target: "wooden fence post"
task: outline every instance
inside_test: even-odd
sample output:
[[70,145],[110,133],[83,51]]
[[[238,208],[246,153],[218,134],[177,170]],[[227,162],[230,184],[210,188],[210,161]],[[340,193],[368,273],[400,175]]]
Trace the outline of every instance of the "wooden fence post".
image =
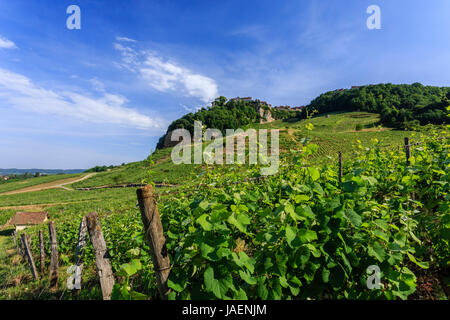
[[25,258],[25,251],[24,247],[25,249],[24,238],[22,237],[20,237],[19,252],[20,255],[24,258]]
[[97,213],[93,212],[86,215],[86,221],[90,239],[93,246],[94,251],[96,260],[96,264],[100,280],[103,298],[105,300],[110,300],[113,287],[115,282],[110,263],[106,245],[101,229]]
[[40,269],[41,273],[44,273],[45,269],[45,249],[44,244],[43,231],[41,230],[39,230],[39,236],[40,254]]
[[343,172],[342,165],[342,152],[339,152],[339,182],[341,185],[342,181]]
[[57,240],[55,227],[53,221],[49,221],[51,222],[48,224],[49,230],[50,239],[51,247],[51,251],[50,272],[50,288],[55,289],[56,289],[58,285],[59,271],[58,249],[57,244]]
[[405,137],[404,140],[405,145],[406,161],[407,166],[411,165],[409,160],[411,156],[410,146],[410,142],[408,137]]
[[33,258],[28,242],[28,237],[26,234],[22,234],[22,239],[24,246],[24,251],[28,261],[33,277],[35,280],[39,278],[35,265]]
[[167,249],[163,229],[156,202],[154,198],[152,185],[149,185],[137,190],[137,196],[141,212],[141,216],[144,226],[145,235],[150,248],[152,258],[159,292],[162,299],[167,299],[170,291],[167,284],[167,280],[169,276],[171,266],[170,265],[170,260]]
[[16,233],[15,229],[12,234],[13,239],[14,243],[14,246],[15,244],[17,250],[18,250],[18,246],[16,234]]
[[83,217],[80,223],[78,239],[76,253],[76,262],[75,267],[74,282],[73,293],[79,293],[79,290],[81,290],[81,282],[83,263],[83,259],[86,241],[87,232],[86,217]]

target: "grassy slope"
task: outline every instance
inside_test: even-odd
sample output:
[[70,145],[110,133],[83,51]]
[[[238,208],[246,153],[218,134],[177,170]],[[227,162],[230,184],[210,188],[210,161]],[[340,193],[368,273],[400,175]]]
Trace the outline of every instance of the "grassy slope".
[[[377,129],[376,124],[379,119],[379,115],[362,112],[353,112],[349,113],[336,113],[330,114],[329,118],[322,116],[314,118],[311,121],[315,127],[309,136],[321,147],[316,157],[316,162],[329,161],[323,156],[330,156],[335,160],[339,151],[343,151],[344,157],[351,152],[353,144],[359,139],[363,145],[369,143],[371,139],[376,138],[384,141],[383,144],[402,145],[404,136],[409,136],[412,132],[393,130],[386,128]],[[202,170],[201,165],[173,165],[170,158],[172,148],[158,150],[152,155],[155,163],[152,167],[152,174],[148,173],[149,164],[145,161],[137,162],[128,164],[123,167],[104,172],[84,181],[73,184],[73,187],[91,187],[132,183],[141,183],[146,177],[155,182],[166,182],[172,184],[184,184],[188,181],[193,181]],[[280,147],[282,152],[291,149],[297,149],[301,147],[300,139],[306,137],[305,120],[293,122],[285,122],[278,120],[271,123],[250,125],[253,128],[280,129]],[[365,128],[361,131],[355,131],[356,124],[362,124]]]
[[62,174],[58,175],[52,175],[39,177],[16,181],[8,181],[0,184],[0,193],[22,189],[28,187],[34,186],[42,184],[56,181],[80,176],[83,174]]
[[[258,128],[278,128],[283,130],[280,135],[280,148],[286,151],[295,147],[300,147],[299,140],[309,135],[313,143],[319,144],[319,150],[315,156],[315,162],[329,161],[329,157],[336,160],[339,150],[343,153],[344,157],[350,153],[357,140],[361,141],[362,145],[367,145],[374,137],[381,141],[383,145],[399,146],[403,144],[404,137],[410,136],[413,132],[405,131],[393,130],[389,128],[378,127],[379,115],[362,112],[353,112],[347,113],[343,112],[341,113],[330,113],[328,118],[321,116],[312,119],[311,122],[314,125],[314,129],[308,133],[305,127],[306,120],[295,122],[284,122],[279,120],[272,123],[259,125]],[[360,124],[365,127],[360,131],[355,130],[356,124]]]
[[81,182],[75,183],[71,186],[75,188],[94,187],[100,186],[136,183],[142,183],[148,176],[152,181],[160,183],[181,184],[188,180],[190,180],[201,171],[201,166],[191,165],[180,165],[174,166],[170,157],[172,148],[162,150],[159,150],[154,153],[152,157],[154,164],[152,167],[152,173],[149,172],[149,162],[144,160],[139,162],[130,163],[122,167],[114,169],[108,172],[102,172],[91,178]]
[[19,194],[0,196],[0,207],[15,206],[32,205],[74,202],[87,201],[97,200],[95,199],[108,200],[119,196],[131,189],[123,189],[103,189],[88,191],[70,191],[62,189],[52,189]]
[[16,211],[11,209],[9,210],[1,210],[0,213],[0,226],[8,222],[13,215],[14,215]]

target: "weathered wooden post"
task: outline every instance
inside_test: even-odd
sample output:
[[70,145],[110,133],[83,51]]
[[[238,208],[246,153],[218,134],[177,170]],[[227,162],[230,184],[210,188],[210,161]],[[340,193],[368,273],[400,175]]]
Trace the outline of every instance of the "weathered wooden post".
[[28,237],[26,234],[22,234],[22,239],[24,246],[24,250],[26,258],[27,256],[28,261],[33,277],[35,280],[39,278],[35,265],[33,258],[28,242]]
[[40,256],[40,269],[41,273],[44,273],[45,269],[45,249],[44,244],[43,231],[41,230],[39,230],[39,238]]
[[405,137],[404,139],[405,145],[406,161],[407,166],[411,165],[409,160],[411,156],[410,146],[410,142],[408,137]]
[[19,253],[24,259],[25,257],[25,245],[23,239],[23,237],[20,237]]
[[87,234],[87,230],[86,217],[83,217],[80,223],[78,239],[76,253],[76,262],[75,267],[74,282],[73,293],[78,294],[81,289],[81,282],[83,263],[83,259],[86,241]]
[[51,250],[50,273],[50,288],[55,289],[57,289],[58,284],[59,272],[59,264],[58,253],[57,240],[55,227],[53,221],[50,221],[48,225],[49,229],[50,240],[51,246]]
[[26,235],[27,237],[28,244],[31,248],[31,235]]
[[149,185],[137,190],[137,196],[141,212],[141,216],[144,226],[145,235],[150,248],[153,263],[159,292],[162,299],[167,299],[168,295],[170,291],[167,284],[171,266],[170,265],[170,260],[167,249],[163,229],[156,202],[154,198],[152,185]]
[[105,300],[110,300],[113,287],[115,282],[110,263],[106,245],[101,229],[97,213],[93,212],[94,213],[89,213],[86,217],[86,221],[90,239],[93,246],[94,251],[96,260],[96,264],[100,280],[103,298]]
[[343,183],[342,182],[343,171],[342,166],[342,152],[339,152],[339,184]]
[[19,250],[18,247],[17,239],[16,235],[16,231],[13,231],[12,235],[14,243],[14,246],[15,244],[17,250]]

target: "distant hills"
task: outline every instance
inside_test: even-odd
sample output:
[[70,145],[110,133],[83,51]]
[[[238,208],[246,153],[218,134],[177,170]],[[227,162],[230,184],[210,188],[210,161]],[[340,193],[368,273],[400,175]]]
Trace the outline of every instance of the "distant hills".
[[50,175],[57,174],[72,174],[81,173],[87,170],[85,169],[69,169],[65,170],[61,169],[19,169],[15,168],[9,169],[1,169],[0,167],[0,176],[11,175],[13,174],[20,175],[24,174],[28,172],[30,174],[36,174],[34,173],[38,172],[41,174],[46,174]]

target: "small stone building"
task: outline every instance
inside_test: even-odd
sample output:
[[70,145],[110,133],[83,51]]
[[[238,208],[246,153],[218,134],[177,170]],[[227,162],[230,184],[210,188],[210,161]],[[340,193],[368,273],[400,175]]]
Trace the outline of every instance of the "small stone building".
[[18,231],[22,230],[28,227],[34,225],[42,224],[48,220],[48,213],[46,212],[17,212],[8,223],[10,225],[14,225],[17,232]]

